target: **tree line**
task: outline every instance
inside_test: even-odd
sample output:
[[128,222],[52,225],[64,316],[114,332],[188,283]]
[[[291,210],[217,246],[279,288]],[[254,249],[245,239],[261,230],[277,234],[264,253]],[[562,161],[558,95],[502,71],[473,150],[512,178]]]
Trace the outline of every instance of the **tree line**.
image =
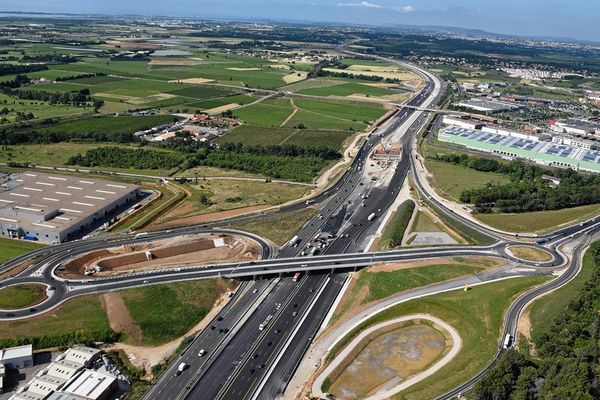
[[70,157],[67,161],[67,165],[77,165],[87,167],[96,167],[100,166],[105,167],[147,169],[169,169],[174,168],[180,165],[184,159],[183,155],[174,152],[156,151],[141,149],[134,149],[122,148],[115,146],[109,146],[90,149],[84,155],[78,154]]
[[95,72],[97,73],[88,73],[73,75],[58,77],[55,78],[55,81],[59,82],[72,80],[88,78],[99,77],[105,76],[108,74],[100,72]]
[[[471,157],[464,155],[436,155],[436,160],[449,162],[484,172],[493,172],[508,175],[511,182],[507,184],[489,183],[481,188],[464,190],[461,194],[460,202],[473,204],[478,212],[489,213],[497,209],[503,212],[517,213],[522,212],[564,209],[579,206],[600,203],[600,176],[592,174],[583,174],[570,169],[551,170],[535,165],[516,160],[506,164],[491,159]],[[547,180],[543,178],[544,175],[553,176],[560,179],[560,183],[556,187],[552,187]]]
[[49,68],[45,65],[41,64],[31,64],[25,65],[5,63],[0,63],[0,75],[24,74],[26,73],[46,70]]
[[593,273],[581,290],[568,304],[563,310],[556,310],[556,316],[551,325],[533,335],[537,356],[533,357],[511,349],[503,353],[494,367],[478,382],[473,391],[473,398],[479,400],[513,399],[518,400],[553,399],[569,399],[590,400],[600,398],[600,315],[598,308],[600,301],[600,242],[596,242],[589,248],[593,255]]

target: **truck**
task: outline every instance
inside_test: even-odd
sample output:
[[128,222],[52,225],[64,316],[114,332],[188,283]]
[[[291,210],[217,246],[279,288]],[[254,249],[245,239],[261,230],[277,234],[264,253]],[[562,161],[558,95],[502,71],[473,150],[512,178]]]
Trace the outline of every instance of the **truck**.
[[268,325],[270,321],[273,317],[273,315],[268,315],[264,321],[259,325],[259,329],[260,331],[264,330],[264,328]]
[[135,236],[136,239],[146,238],[150,235],[146,232],[140,232],[142,233],[137,233]]
[[177,370],[175,372],[175,376],[177,376],[179,375],[187,368],[187,364],[185,362],[181,362],[178,366]]
[[[293,282],[298,282],[300,280],[301,276],[301,272],[296,272],[293,277]],[[304,263],[303,265],[305,265]]]
[[503,345],[503,349],[507,349],[511,347],[512,341],[512,337],[511,335],[507,333],[504,339]]
[[371,221],[375,219],[376,218],[376,214],[375,213],[371,213],[368,217],[368,221]]
[[319,250],[319,248],[317,247],[313,247],[310,252],[310,256],[313,256],[317,254]]
[[289,242],[289,246],[295,247],[297,244],[299,240],[299,236],[297,235],[293,237]]

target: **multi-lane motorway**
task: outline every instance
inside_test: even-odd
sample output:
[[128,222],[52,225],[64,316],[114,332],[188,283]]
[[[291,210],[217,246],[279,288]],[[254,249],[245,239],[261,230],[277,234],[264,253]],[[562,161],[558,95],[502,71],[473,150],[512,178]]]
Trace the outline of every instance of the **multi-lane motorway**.
[[[420,68],[398,62],[421,76],[426,85],[410,101],[366,139],[347,171],[332,187],[312,199],[320,213],[298,232],[299,246],[286,246],[278,251],[271,248],[267,242],[256,236],[237,232],[255,240],[263,249],[263,259],[253,262],[209,265],[135,273],[111,278],[67,281],[56,276],[53,271],[65,260],[94,250],[126,244],[204,232],[232,233],[218,228],[219,223],[155,232],[142,239],[129,235],[67,243],[36,251],[0,266],[0,272],[29,261],[30,266],[16,276],[0,282],[2,286],[27,282],[43,283],[53,288],[49,299],[33,308],[8,312],[0,310],[0,320],[22,319],[45,312],[76,296],[154,284],[220,276],[240,279],[242,283],[231,300],[178,357],[146,395],[146,399],[270,399],[282,394],[347,279],[347,272],[377,263],[405,261],[430,258],[475,255],[496,256],[546,271],[569,264],[568,271],[555,280],[520,297],[506,314],[505,331],[514,334],[518,318],[523,308],[532,299],[565,283],[579,270],[579,255],[592,234],[600,230],[600,220],[593,219],[546,235],[548,242],[544,247],[552,256],[552,260],[544,263],[517,261],[506,248],[520,242],[517,238],[481,225],[450,210],[427,191],[414,167],[416,133],[428,124],[429,115],[443,91],[443,84],[436,76]],[[436,210],[494,239],[496,244],[488,246],[452,246],[412,249],[382,253],[364,253],[365,247],[397,197],[399,189],[411,171],[417,188]],[[402,145],[401,156],[384,183],[367,179],[366,168],[370,153],[382,140]],[[333,236],[319,256],[300,256],[313,237],[326,227]],[[558,249],[559,244],[583,238],[570,263]],[[450,398],[467,389],[487,370],[440,398]],[[307,207],[305,202],[282,207],[281,212]],[[183,361],[189,367],[176,377],[175,369]],[[291,274],[303,271],[299,279],[293,280]],[[363,198],[365,191],[370,193],[368,201]],[[375,213],[376,218],[366,218]]]

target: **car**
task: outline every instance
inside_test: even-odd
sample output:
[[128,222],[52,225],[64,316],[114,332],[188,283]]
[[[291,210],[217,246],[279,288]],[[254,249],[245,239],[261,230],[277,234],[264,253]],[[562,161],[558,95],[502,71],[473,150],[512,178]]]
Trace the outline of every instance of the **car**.
[[219,331],[219,333],[228,333],[229,331],[229,329],[227,328],[220,328]]
[[143,284],[148,284],[149,282],[149,280],[145,280],[144,279]]
[[6,315],[6,317],[13,317],[16,315],[13,313],[8,313],[4,315]]
[[258,352],[256,355],[255,353],[252,357],[252,359],[255,359],[259,357],[259,356]]
[[255,373],[255,369],[250,369],[250,374],[254,374]]
[[271,346],[273,343],[274,342],[271,341],[267,342],[267,346]]
[[54,291],[56,288],[53,286],[51,286],[46,290],[50,291]]
[[216,326],[215,325],[211,325],[210,330],[212,330],[216,329]]
[[225,318],[222,316],[218,316],[217,319],[217,321],[221,321]]
[[30,308],[29,311],[31,312],[35,312],[38,310],[35,308]]
[[297,316],[298,312],[296,311],[295,310],[292,314],[293,317]]
[[198,356],[201,357],[205,355],[206,354],[206,350],[204,349],[200,349],[199,353],[198,351]]
[[265,364],[262,364],[258,365],[258,368],[261,369],[265,367]]
[[251,292],[254,294],[256,294],[258,291],[258,289],[255,289]]
[[281,331],[282,330],[278,329],[274,331],[275,334],[279,334]]

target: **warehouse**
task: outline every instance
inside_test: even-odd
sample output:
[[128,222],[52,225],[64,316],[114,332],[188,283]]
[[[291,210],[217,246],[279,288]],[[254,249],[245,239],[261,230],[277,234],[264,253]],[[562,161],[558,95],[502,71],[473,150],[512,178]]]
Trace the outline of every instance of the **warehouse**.
[[469,100],[465,100],[452,104],[456,107],[460,107],[476,111],[483,112],[493,113],[497,112],[515,110],[521,108],[523,106],[512,103],[482,98],[472,98]]
[[545,140],[534,140],[502,134],[502,130],[494,133],[451,126],[440,131],[437,138],[441,141],[462,145],[469,148],[507,158],[519,158],[531,161],[536,163],[553,167],[569,168],[597,173],[600,173],[600,152],[588,149],[564,145]]
[[115,377],[91,370],[85,370],[76,378],[65,387],[62,391],[87,400],[104,400],[109,399],[111,395],[117,390],[117,381]]
[[20,369],[33,366],[33,361],[32,344],[14,347],[7,348],[0,350],[0,364],[7,368],[11,368]]
[[13,238],[22,238],[50,243],[58,243],[79,237],[109,219],[117,212],[135,204],[140,197],[140,188],[135,185],[71,176],[64,176],[34,172],[0,175],[0,235]]

